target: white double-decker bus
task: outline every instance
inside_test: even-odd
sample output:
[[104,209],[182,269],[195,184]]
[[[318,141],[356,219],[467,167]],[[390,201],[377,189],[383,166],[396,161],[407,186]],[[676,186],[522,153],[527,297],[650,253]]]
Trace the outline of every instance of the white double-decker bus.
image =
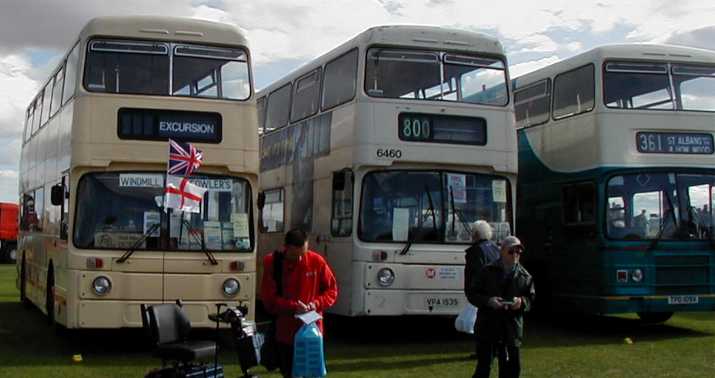
[[[258,144],[256,115],[247,40],[235,26],[191,19],[156,17],[106,17],[90,20],[28,109],[20,166],[21,227],[17,257],[18,285],[23,302],[31,302],[48,315],[49,321],[70,328],[112,328],[141,326],[140,305],[181,300],[193,326],[206,327],[212,324],[206,315],[216,310],[214,303],[246,304],[253,312],[255,285],[255,235],[252,204],[258,177]],[[203,152],[203,165],[191,177],[192,182],[207,189],[200,213],[167,212],[162,208],[169,139],[192,143]]]
[[516,136],[509,93],[507,63],[501,44],[495,39],[478,33],[428,26],[384,26],[369,29],[260,91],[257,98],[261,136],[261,175],[259,256],[281,247],[284,231],[295,226],[309,231],[311,248],[326,257],[339,280],[340,295],[331,312],[352,316],[420,314],[456,314],[466,302],[463,292],[464,251],[470,242],[471,223],[480,219],[492,223],[497,240],[511,233],[516,172]]

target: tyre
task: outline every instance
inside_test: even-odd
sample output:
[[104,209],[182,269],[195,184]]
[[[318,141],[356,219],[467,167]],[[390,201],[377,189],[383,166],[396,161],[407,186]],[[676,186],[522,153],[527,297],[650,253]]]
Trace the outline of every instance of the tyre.
[[637,314],[643,323],[649,324],[653,324],[662,323],[666,321],[672,317],[673,312],[639,312]]
[[26,307],[30,307],[30,302],[27,296],[26,291],[27,281],[26,264],[23,256],[20,274],[20,300],[22,304]]
[[2,249],[4,249],[3,254],[4,254],[3,258],[4,262],[12,264],[16,264],[17,254],[17,247],[15,243],[9,243]]
[[46,289],[46,302],[47,320],[49,325],[55,325],[54,308],[55,303],[54,294],[54,273],[51,265],[48,273]]

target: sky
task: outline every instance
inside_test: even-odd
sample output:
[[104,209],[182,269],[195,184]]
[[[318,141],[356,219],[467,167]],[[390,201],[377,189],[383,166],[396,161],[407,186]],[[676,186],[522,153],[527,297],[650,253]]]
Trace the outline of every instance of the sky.
[[532,2],[506,0],[496,1],[456,0],[124,0],[0,0],[0,201],[17,201],[17,171],[25,109],[39,88],[87,21],[94,17],[113,15],[163,15],[192,17],[236,24],[246,32],[253,56],[256,87],[261,88],[371,26],[394,24],[418,24],[443,26],[482,32],[499,38],[506,49],[512,78],[603,44],[637,42],[668,43],[715,49],[715,4],[712,0],[650,1],[615,1],[543,0]]

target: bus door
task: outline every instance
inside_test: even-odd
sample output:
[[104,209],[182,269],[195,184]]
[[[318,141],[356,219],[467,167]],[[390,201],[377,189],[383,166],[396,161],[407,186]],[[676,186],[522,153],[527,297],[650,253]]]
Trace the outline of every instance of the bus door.
[[332,173],[330,192],[319,193],[319,198],[330,198],[330,201],[318,201],[318,216],[329,222],[318,220],[317,234],[315,240],[315,250],[326,258],[329,264],[335,269],[336,264],[348,264],[352,259],[353,210],[354,186],[353,172],[348,168]]

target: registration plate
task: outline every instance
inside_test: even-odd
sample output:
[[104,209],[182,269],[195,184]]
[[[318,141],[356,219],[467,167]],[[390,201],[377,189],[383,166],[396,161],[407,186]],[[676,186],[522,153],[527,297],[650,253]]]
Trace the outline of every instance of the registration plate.
[[668,299],[668,304],[671,305],[695,304],[699,304],[699,297],[696,295],[682,295],[678,296],[669,296]]
[[458,308],[459,308],[460,302],[458,298],[454,297],[425,297],[425,303],[428,308],[433,309]]

